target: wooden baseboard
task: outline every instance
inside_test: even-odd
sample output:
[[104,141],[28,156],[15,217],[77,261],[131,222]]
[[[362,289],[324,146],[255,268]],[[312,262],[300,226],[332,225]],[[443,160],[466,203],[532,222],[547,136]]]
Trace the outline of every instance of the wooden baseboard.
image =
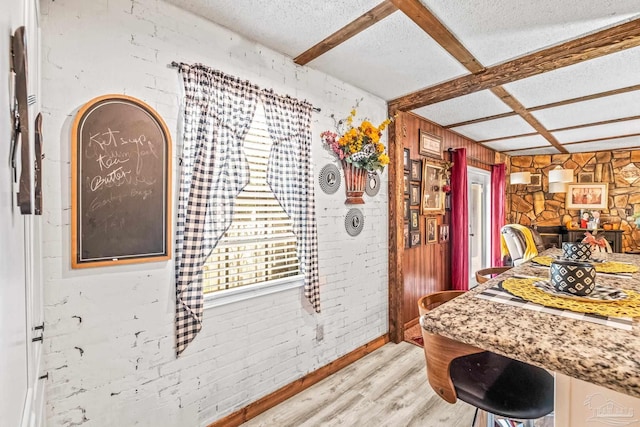
[[414,326],[419,323],[419,317],[415,317],[417,318],[413,319],[405,324],[404,327],[405,331],[406,330]]
[[389,340],[389,335],[385,334],[322,367],[252,403],[247,406],[212,423],[207,427],[236,427],[273,407],[354,362],[386,344]]

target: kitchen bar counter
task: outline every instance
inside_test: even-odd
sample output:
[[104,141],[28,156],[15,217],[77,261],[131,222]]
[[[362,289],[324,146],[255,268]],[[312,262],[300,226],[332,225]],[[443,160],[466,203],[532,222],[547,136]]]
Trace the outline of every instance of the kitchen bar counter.
[[[634,318],[631,331],[552,314],[544,313],[478,298],[477,294],[507,277],[518,275],[548,278],[549,270],[528,262],[504,273],[426,314],[421,320],[423,327],[430,332],[529,363],[590,383],[598,385],[638,398],[640,394],[640,318]],[[640,273],[634,273],[629,279],[597,274],[597,284],[640,292]],[[639,264],[640,259],[637,255],[608,254],[609,260]],[[542,255],[560,255],[561,251],[557,249],[549,249]]]

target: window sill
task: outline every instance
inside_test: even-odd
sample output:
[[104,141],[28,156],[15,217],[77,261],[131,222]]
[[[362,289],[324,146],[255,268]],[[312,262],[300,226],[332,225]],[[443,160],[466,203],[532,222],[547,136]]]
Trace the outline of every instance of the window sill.
[[232,289],[224,290],[211,293],[204,296],[204,310],[230,304],[255,298],[304,286],[304,275],[293,276],[293,277],[250,285],[240,287]]

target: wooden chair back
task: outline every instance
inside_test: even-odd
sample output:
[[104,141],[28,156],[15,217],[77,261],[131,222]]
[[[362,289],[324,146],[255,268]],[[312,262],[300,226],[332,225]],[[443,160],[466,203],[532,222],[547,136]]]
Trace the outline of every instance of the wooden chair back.
[[[455,403],[457,399],[456,391],[450,376],[450,367],[451,361],[459,357],[484,351],[478,348],[439,335],[431,334],[421,327],[424,344],[423,346],[426,363],[428,381],[435,392],[446,401],[450,403]],[[420,316],[424,315],[436,307],[464,293],[464,291],[443,291],[430,294],[423,297],[418,301]]]
[[476,271],[475,276],[476,280],[478,284],[484,283],[490,280],[491,276],[500,274],[512,268],[511,266],[505,266],[503,267],[495,267],[487,268]]

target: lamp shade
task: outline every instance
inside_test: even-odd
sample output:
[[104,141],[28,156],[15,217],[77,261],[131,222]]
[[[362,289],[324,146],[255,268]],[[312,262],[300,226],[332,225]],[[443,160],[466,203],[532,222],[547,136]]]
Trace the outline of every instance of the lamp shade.
[[549,185],[549,193],[566,193],[568,188],[568,184],[563,182],[550,182]]
[[572,169],[562,169],[559,165],[554,169],[549,171],[549,183],[564,183],[573,182],[574,174]]
[[531,173],[529,172],[516,172],[510,174],[510,184],[530,184],[531,182]]

